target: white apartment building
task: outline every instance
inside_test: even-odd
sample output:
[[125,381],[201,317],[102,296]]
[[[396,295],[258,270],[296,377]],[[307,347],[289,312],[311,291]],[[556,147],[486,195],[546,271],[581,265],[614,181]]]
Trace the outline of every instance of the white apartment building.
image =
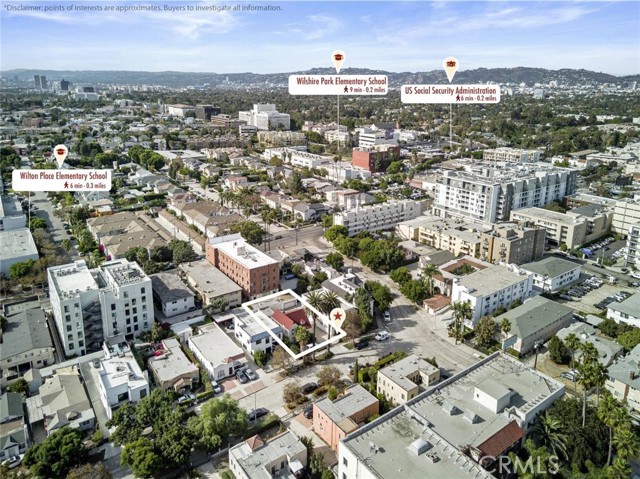
[[327,180],[339,183],[353,179],[364,179],[372,177],[372,173],[366,169],[352,166],[352,163],[342,162],[332,163],[323,166],[327,171]]
[[242,349],[234,343],[216,323],[213,323],[199,327],[199,334],[193,336],[188,339],[188,346],[195,356],[205,369],[211,378],[218,381],[234,374],[236,370],[244,364],[245,357]]
[[195,302],[195,295],[186,285],[177,274],[161,272],[151,276],[153,292],[153,296],[157,305],[159,305],[165,317],[173,317],[196,309]]
[[52,267],[48,269],[48,280],[52,313],[66,355],[84,355],[87,350],[98,350],[103,339],[123,333],[129,340],[137,337],[144,331],[150,330],[154,321],[154,316],[151,280],[136,263],[122,259],[108,262],[95,269],[89,269],[84,259],[71,264]]
[[356,207],[355,209],[334,214],[333,219],[334,225],[341,225],[347,227],[349,236],[354,236],[361,231],[365,230],[370,231],[374,231],[395,228],[397,223],[417,218],[422,212],[422,202],[411,200],[392,200],[384,203]]
[[483,151],[483,160],[488,161],[514,163],[536,163],[540,161],[540,151],[536,150],[528,150],[504,147],[501,147],[493,149],[488,149]]
[[278,112],[274,104],[254,104],[252,110],[239,112],[239,120],[246,121],[248,125],[256,126],[260,130],[267,130],[281,128],[285,130],[290,130],[290,115]]
[[397,146],[398,142],[397,139],[398,134],[390,134],[385,130],[380,130],[368,128],[360,128],[358,148],[371,148],[377,145],[388,145]]
[[[247,314],[240,317],[233,315],[234,335],[243,348],[250,354],[259,351],[270,354],[277,343],[265,329],[262,325],[257,322],[253,317]],[[284,331],[282,327],[269,317],[263,319],[268,326],[272,333],[279,337],[282,341],[284,335]]]
[[640,223],[630,227],[628,231],[626,249],[627,247],[627,252],[625,258],[626,265],[634,265],[635,267],[640,269]]
[[0,199],[0,231],[8,231],[26,227],[27,218],[23,211],[19,200],[14,196],[2,196]]
[[344,209],[352,209],[373,202],[374,198],[372,195],[352,189],[345,189],[343,190],[338,190],[328,191],[326,194],[326,202],[331,206],[337,206]]
[[103,349],[106,357],[100,361],[98,386],[102,403],[110,420],[114,411],[123,404],[130,403],[135,403],[148,396],[150,392],[148,379],[139,366],[124,338],[120,335],[104,342]]
[[503,168],[485,166],[473,167],[468,171],[446,171],[436,180],[435,197],[433,211],[438,217],[460,216],[479,221],[491,222],[508,221],[512,210],[528,207],[543,206],[554,201],[560,201],[566,196],[575,192],[577,177],[575,171],[539,165],[531,166],[506,164]]
[[455,279],[453,284],[451,298],[453,303],[469,301],[472,311],[472,319],[465,321],[465,326],[473,328],[482,317],[491,314],[501,306],[506,308],[515,300],[524,300],[530,297],[533,289],[533,275],[514,272],[506,266],[498,265],[492,265]]
[[618,234],[625,236],[627,235],[631,227],[640,223],[640,201],[626,200],[617,201],[616,203],[613,216],[612,225],[612,231]]
[[318,168],[332,161],[330,157],[309,153],[300,149],[294,148],[272,148],[264,150],[263,157],[267,162],[274,157],[280,158],[285,163],[294,166],[312,168]]
[[39,259],[38,251],[30,229],[22,227],[18,229],[0,230],[0,277],[5,276],[7,279],[10,275],[10,267],[17,263],[31,260],[36,261]]
[[542,292],[555,292],[568,287],[579,279],[581,268],[582,265],[565,259],[553,257],[547,257],[538,261],[524,264],[519,267],[520,270],[533,275],[533,284],[536,289]]
[[636,293],[621,302],[614,302],[608,306],[607,314],[607,318],[613,319],[617,323],[625,323],[636,327],[640,327],[640,293]]

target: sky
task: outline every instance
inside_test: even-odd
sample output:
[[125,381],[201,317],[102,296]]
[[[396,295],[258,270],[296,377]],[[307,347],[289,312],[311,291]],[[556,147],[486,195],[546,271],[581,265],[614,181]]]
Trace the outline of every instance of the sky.
[[[640,74],[640,1],[431,1],[409,2],[387,1],[298,1],[240,0],[233,2],[162,0],[96,0],[22,1],[0,0],[0,71],[14,69],[175,71],[229,73],[247,72],[264,73],[288,72],[331,66],[331,52],[340,49],[346,54],[344,66],[392,71],[429,71],[442,68],[443,59],[452,55],[459,60],[459,70],[502,67],[581,68],[617,75]],[[104,11],[106,6],[193,7],[193,11],[126,12]],[[232,6],[239,5],[275,6],[274,11],[195,11],[196,6]],[[84,12],[72,10],[77,6],[102,6],[102,12]],[[18,9],[26,6],[40,6],[40,11]]]

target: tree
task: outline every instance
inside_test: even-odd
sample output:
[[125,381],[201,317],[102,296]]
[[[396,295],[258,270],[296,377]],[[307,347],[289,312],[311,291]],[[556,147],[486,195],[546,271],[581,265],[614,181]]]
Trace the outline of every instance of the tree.
[[379,309],[377,310],[383,311],[387,310],[390,306],[394,299],[394,296],[389,287],[378,282],[369,280],[365,282],[365,287],[370,294],[374,302],[375,307]]
[[567,348],[562,340],[557,336],[553,336],[548,344],[549,353],[551,360],[558,364],[565,364],[568,356],[567,352]]
[[464,326],[464,321],[471,319],[473,314],[471,307],[470,301],[465,301],[463,302],[457,302],[453,303],[453,316],[454,320],[453,325],[453,332],[455,340],[455,345],[462,337],[462,333]]
[[79,430],[72,428],[68,426],[64,426],[50,434],[43,442],[35,444],[29,448],[26,452],[22,463],[27,467],[34,476],[46,478],[63,477],[75,466],[81,464],[86,459],[87,453],[82,445],[83,435]]
[[428,279],[430,290],[430,294],[432,297],[434,293],[433,276],[437,274],[439,271],[436,265],[432,263],[429,263],[424,266],[422,270],[422,274]]
[[286,367],[291,363],[291,359],[290,355],[279,345],[274,347],[272,354],[271,361],[272,366],[277,369]]
[[329,387],[327,395],[328,399],[332,401],[336,399],[338,395],[338,389],[334,386],[330,386],[332,387]]
[[189,242],[180,240],[171,240],[168,246],[172,251],[173,263],[180,264],[185,262],[194,261],[198,258],[198,256]]
[[14,281],[26,276],[31,273],[36,263],[33,259],[29,259],[29,260],[12,264],[9,268],[9,278]]
[[22,394],[26,395],[28,393],[29,389],[29,385],[27,381],[23,378],[21,377],[13,382],[8,386],[8,390],[15,393]]
[[173,257],[173,253],[172,249],[167,246],[161,245],[152,249],[150,253],[150,260],[161,263],[164,262],[168,262],[172,261]]
[[477,341],[481,345],[488,345],[491,341],[495,333],[496,328],[496,324],[491,316],[483,316],[479,321],[475,328],[475,333]]
[[317,375],[318,379],[318,383],[322,386],[330,387],[332,386],[337,387],[340,383],[340,372],[336,366],[325,365],[319,370]]
[[355,345],[355,339],[362,333],[360,319],[356,310],[352,310],[347,311],[345,320],[342,326],[347,338]]
[[149,439],[145,437],[141,437],[134,441],[127,443],[123,449],[121,455],[121,464],[130,467],[134,473],[136,477],[143,478],[149,478],[153,477],[162,465],[162,458],[156,452],[153,442]]
[[616,341],[624,347],[625,349],[630,350],[634,348],[638,344],[640,344],[640,328],[635,328],[618,335]]
[[63,249],[67,252],[69,252],[72,246],[70,240],[67,238],[66,238],[62,240],[62,245]]
[[408,282],[412,280],[411,274],[407,267],[402,266],[390,272],[390,278],[397,284],[401,286]]
[[338,225],[334,225],[327,229],[324,235],[326,239],[332,243],[339,237],[348,237],[348,229],[346,226]]
[[508,334],[511,330],[511,323],[509,319],[504,317],[501,321],[500,325],[500,329],[503,334],[504,334],[505,338],[509,335]]
[[614,433],[613,440],[613,444],[616,449],[617,457],[623,459],[628,463],[630,463],[632,457],[636,457],[640,452],[640,439],[637,434],[633,431],[629,425],[617,428]]
[[369,326],[373,321],[373,318],[371,310],[371,298],[369,292],[363,287],[359,287],[355,292],[353,298],[353,302],[356,307],[361,323],[361,327],[362,331],[366,331]]
[[532,429],[532,437],[537,444],[545,446],[554,454],[559,457],[567,457],[567,443],[568,439],[567,435],[562,432],[562,422],[545,411],[537,417]]
[[400,291],[411,301],[417,304],[424,300],[427,296],[427,292],[423,282],[418,280],[410,280],[400,287]]
[[248,420],[247,411],[239,407],[238,402],[226,394],[224,396],[211,399],[202,406],[202,412],[200,416],[191,417],[188,422],[188,427],[192,433],[193,437],[197,438],[200,444],[208,450],[213,450],[222,445],[227,444],[229,436],[239,436],[243,434],[248,425]]
[[136,262],[140,265],[142,265],[149,260],[149,254],[147,249],[143,247],[133,247],[128,249],[125,253],[125,259],[131,262]]
[[351,258],[355,257],[358,252],[358,243],[354,238],[350,238],[345,236],[338,236],[333,243],[334,248],[344,255]]
[[102,463],[97,464],[85,464],[77,466],[70,470],[65,479],[111,479],[112,477],[111,473],[107,467]]
[[47,225],[46,221],[44,219],[34,216],[29,220],[29,228],[32,232],[33,231],[37,229],[46,229]]
[[295,171],[292,175],[288,185],[290,189],[292,194],[295,195],[302,193],[304,190],[304,185],[303,185],[301,176],[297,173]]
[[571,359],[570,366],[573,370],[575,363],[575,352],[580,349],[581,343],[578,337],[573,333],[571,333],[565,338],[564,343],[569,350],[571,355]]
[[304,396],[299,382],[295,381],[291,381],[286,384],[283,389],[283,393],[282,397],[283,401],[287,404],[297,404]]
[[620,404],[608,391],[602,398],[597,407],[597,413],[598,417],[607,427],[609,431],[609,440],[607,461],[607,465],[611,464],[613,441],[613,431],[618,425],[618,419],[621,413],[627,412],[625,411],[620,412],[621,406]]
[[266,233],[264,229],[256,223],[252,221],[244,221],[239,223],[233,224],[229,230],[233,233],[240,233],[243,238],[249,243],[253,245],[259,245],[263,242],[265,233]]
[[312,336],[311,332],[305,328],[300,326],[296,326],[293,333],[294,339],[298,342],[301,351],[304,351],[305,347],[311,342]]
[[[314,309],[309,308],[305,308],[305,312],[306,312],[313,322],[313,337],[316,338],[317,324],[318,318],[313,309],[323,312],[324,300],[324,295],[318,291],[311,291],[307,297],[308,304]],[[314,360],[315,358],[315,350],[313,353]]]
[[344,259],[342,255],[342,254],[335,252],[331,252],[326,256],[325,261],[328,264],[334,268],[334,269],[339,270],[344,266]]

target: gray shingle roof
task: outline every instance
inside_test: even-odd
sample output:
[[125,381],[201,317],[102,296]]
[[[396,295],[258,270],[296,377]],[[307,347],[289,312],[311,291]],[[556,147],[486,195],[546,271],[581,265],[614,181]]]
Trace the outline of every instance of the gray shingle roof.
[[543,275],[547,275],[551,278],[556,277],[580,267],[581,265],[564,259],[553,257],[548,257],[541,260],[521,265],[520,268],[533,273]]

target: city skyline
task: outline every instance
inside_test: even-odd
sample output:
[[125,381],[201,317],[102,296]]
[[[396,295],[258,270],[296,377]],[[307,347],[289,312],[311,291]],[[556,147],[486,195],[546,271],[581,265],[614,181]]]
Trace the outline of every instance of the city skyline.
[[[534,67],[555,70],[565,68],[594,70],[615,75],[640,74],[640,44],[628,34],[636,30],[640,16],[640,4],[633,2],[396,2],[386,1],[349,3],[305,1],[257,2],[193,2],[147,2],[146,5],[194,6],[272,5],[281,9],[266,12],[246,11],[109,12],[29,11],[8,10],[9,4],[3,4],[0,69],[173,71],[229,73],[273,73],[304,70],[331,65],[330,54],[335,49],[343,50],[347,57],[344,67],[378,69],[395,72],[438,70],[446,56],[455,56],[460,61],[460,71],[482,68]],[[121,2],[94,1],[90,2],[24,2],[19,4],[32,6],[73,5],[127,5]]]

